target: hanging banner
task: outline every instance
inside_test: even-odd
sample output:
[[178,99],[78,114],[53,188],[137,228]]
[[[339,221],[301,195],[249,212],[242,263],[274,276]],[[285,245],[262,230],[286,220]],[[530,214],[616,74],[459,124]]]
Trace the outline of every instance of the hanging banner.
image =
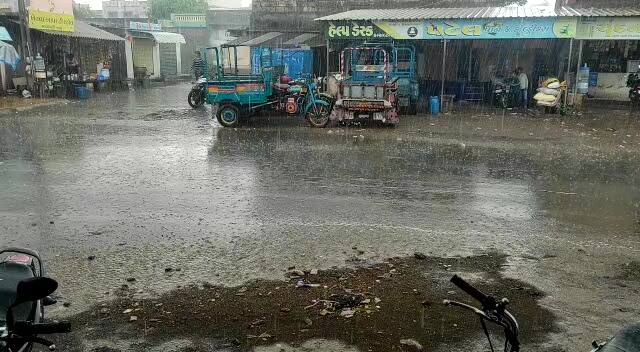
[[421,39],[425,40],[432,39],[535,39],[554,38],[571,38],[576,35],[576,18],[506,18],[504,19],[467,19],[414,21],[410,22],[402,21],[377,21],[373,23],[390,37],[394,39]]
[[73,32],[75,28],[75,20],[73,10],[72,0],[31,0],[28,11],[29,17],[29,27],[33,29],[37,29],[67,32]]
[[583,17],[578,20],[578,24],[576,38],[579,39],[640,39],[640,18],[636,17]]

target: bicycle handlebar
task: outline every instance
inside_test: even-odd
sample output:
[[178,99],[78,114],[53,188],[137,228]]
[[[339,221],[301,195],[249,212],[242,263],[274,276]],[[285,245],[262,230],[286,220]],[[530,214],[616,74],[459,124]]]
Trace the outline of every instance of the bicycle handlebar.
[[478,301],[484,306],[489,301],[489,297],[477,289],[472,286],[463,279],[457,275],[454,275],[450,281],[455,285],[468,294]]
[[71,331],[71,324],[68,322],[37,323],[33,323],[25,321],[17,321],[14,326],[14,330],[17,335],[23,336],[27,336],[43,334],[48,334],[67,333]]

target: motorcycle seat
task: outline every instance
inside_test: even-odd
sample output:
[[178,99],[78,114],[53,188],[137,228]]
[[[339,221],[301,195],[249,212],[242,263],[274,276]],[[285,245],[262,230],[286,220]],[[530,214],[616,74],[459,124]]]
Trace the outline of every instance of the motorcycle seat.
[[281,91],[285,91],[285,92],[290,88],[290,84],[276,83],[272,86],[277,90]]
[[608,342],[601,348],[596,352],[640,352],[640,322],[635,324],[629,325],[624,328],[619,332]]
[[[0,267],[0,320],[4,322],[7,309],[14,301],[16,297],[16,291],[18,283],[24,279],[35,277],[30,267],[23,264],[11,262],[1,262]],[[28,320],[33,311],[36,302],[28,302],[14,307],[14,315],[17,320]]]

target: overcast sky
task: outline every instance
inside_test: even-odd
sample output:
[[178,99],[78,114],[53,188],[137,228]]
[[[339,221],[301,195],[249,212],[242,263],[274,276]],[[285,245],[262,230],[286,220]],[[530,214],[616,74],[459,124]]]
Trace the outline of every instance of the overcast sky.
[[[528,5],[533,6],[552,6],[555,4],[555,0],[528,0]],[[78,3],[90,4],[93,9],[101,9],[102,0],[74,0]],[[219,3],[219,6],[230,7],[237,7],[237,0],[213,0],[212,2]],[[241,0],[241,6],[247,7],[251,5],[251,0]]]

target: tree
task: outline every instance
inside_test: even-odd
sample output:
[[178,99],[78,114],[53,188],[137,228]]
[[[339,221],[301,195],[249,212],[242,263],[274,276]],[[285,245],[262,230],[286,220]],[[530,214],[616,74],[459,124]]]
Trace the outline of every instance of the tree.
[[184,13],[195,14],[205,14],[207,10],[208,5],[206,0],[148,0],[147,2],[149,9],[149,16],[153,19],[169,19],[172,14]]
[[93,17],[93,12],[90,8],[89,5],[82,4],[78,4],[74,2],[73,5],[73,12],[75,17],[80,19],[89,18]]

